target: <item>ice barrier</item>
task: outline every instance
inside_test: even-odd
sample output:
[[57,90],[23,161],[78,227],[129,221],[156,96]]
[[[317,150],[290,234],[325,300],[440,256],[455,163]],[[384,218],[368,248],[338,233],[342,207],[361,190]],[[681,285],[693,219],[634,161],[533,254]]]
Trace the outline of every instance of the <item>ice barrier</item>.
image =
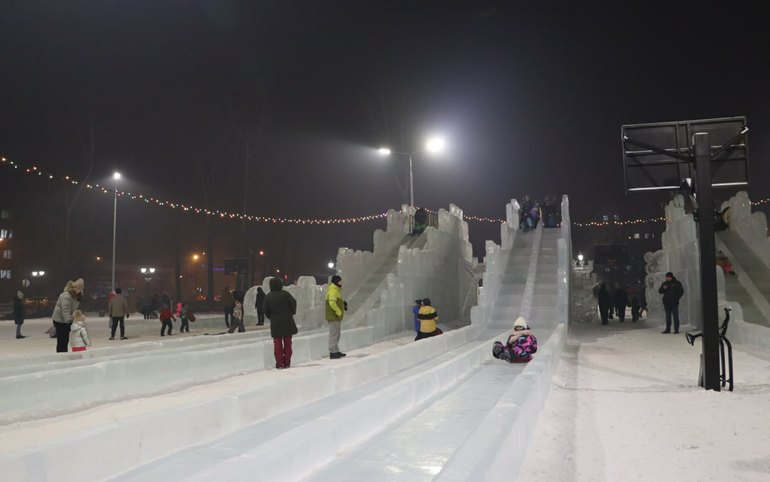
[[[479,335],[478,327],[469,326],[417,344],[413,343],[355,361],[308,371],[304,374],[242,389],[227,396],[206,398],[132,417],[42,443],[34,447],[0,455],[0,470],[9,481],[43,481],[100,480],[152,461],[193,443],[205,442],[266,418],[397,373],[461,346]],[[469,368],[469,360],[479,360],[482,352],[478,351],[435,367],[429,373],[403,381],[399,386],[411,392],[411,396],[360,400],[358,410],[372,420],[371,413],[390,413],[407,409],[414,401],[414,397],[428,397],[442,386],[450,385]],[[346,433],[352,438],[358,427],[350,424],[350,413],[341,412],[333,417],[334,431],[315,435],[314,424],[303,427],[315,436],[331,437],[335,444],[348,442],[339,434]],[[288,444],[304,444],[303,440],[289,438],[268,441],[274,458],[291,456],[284,452]],[[68,450],[76,440],[76,453],[100,453],[99,463],[85,463]],[[264,478],[254,472],[246,480],[291,480],[291,478]],[[176,477],[158,479],[140,477],[140,480],[180,480]],[[307,452],[327,451],[322,444]],[[305,350],[298,346],[298,355]],[[390,388],[400,395],[400,389]]]
[[[410,208],[406,205],[399,211],[389,210],[387,217],[387,230],[375,230],[373,252],[339,248],[337,259],[337,271],[344,279],[343,296],[349,303],[350,307],[343,322],[343,339],[345,326],[369,326],[375,329],[375,340],[410,329],[412,321],[411,308],[415,299],[430,298],[443,320],[457,320],[467,317],[470,307],[476,303],[476,289],[474,271],[478,263],[473,259],[467,224],[463,219],[463,210],[452,204],[448,210],[438,210],[438,228],[428,227],[421,236],[410,236]],[[300,277],[297,285],[290,285],[285,288],[297,299],[298,307],[295,319],[301,331],[326,327],[324,302],[326,285],[316,285],[314,277]],[[256,286],[247,291],[244,303],[247,317],[251,322],[256,316],[254,302],[256,298]],[[263,290],[268,293],[269,277],[262,284]]]
[[721,211],[729,207],[729,209],[726,214],[728,219],[729,228],[731,232],[737,233],[750,249],[764,264],[770,270],[770,236],[768,236],[768,225],[766,215],[760,211],[751,213],[751,202],[746,191],[741,191],[721,205]]
[[648,307],[663,312],[661,296],[658,292],[659,287],[665,279],[665,272],[673,272],[676,277],[683,285],[685,293],[680,302],[680,318],[683,323],[689,323],[702,328],[699,259],[700,254],[693,215],[685,212],[684,197],[678,195],[665,206],[666,229],[662,236],[662,249],[653,253],[645,253],[646,268],[645,287]]

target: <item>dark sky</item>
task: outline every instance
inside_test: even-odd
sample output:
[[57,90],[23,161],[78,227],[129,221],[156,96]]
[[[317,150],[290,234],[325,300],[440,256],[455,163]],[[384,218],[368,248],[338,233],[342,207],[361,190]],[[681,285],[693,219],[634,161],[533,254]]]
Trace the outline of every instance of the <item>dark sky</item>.
[[[456,202],[470,214],[502,217],[504,202],[518,195],[570,194],[574,219],[587,219],[609,210],[628,216],[659,214],[659,196],[624,196],[619,136],[621,124],[742,115],[747,115],[750,127],[752,196],[770,194],[770,167],[763,165],[770,149],[770,30],[758,2],[665,2],[359,1],[98,0],[94,1],[5,1],[0,8],[0,152],[18,161],[37,164],[53,172],[83,177],[88,167],[81,143],[93,126],[95,148],[93,181],[102,180],[117,168],[127,177],[123,188],[199,205],[203,204],[197,165],[216,166],[210,206],[242,213],[244,158],[258,125],[262,126],[259,142],[250,156],[248,213],[300,217],[346,217],[380,212],[404,202],[405,161],[378,157],[373,149],[385,143],[402,150],[419,150],[427,134],[442,133],[450,147],[442,156],[415,158],[416,203],[435,209]],[[315,228],[280,234],[301,238],[295,249],[314,253],[297,262],[299,271],[334,254],[339,244],[370,249],[372,223],[344,229]],[[165,226],[174,225],[190,249],[203,243],[197,221],[175,221],[171,212],[142,205],[120,206],[135,232],[154,225],[137,221],[145,218]],[[253,242],[280,244],[273,226],[249,227]],[[470,224],[477,250],[485,238],[498,236],[496,227]],[[93,221],[94,243],[109,241],[109,225]],[[111,221],[110,202],[94,218]],[[222,224],[226,239],[237,238],[237,229]],[[49,185],[27,187],[42,196]],[[13,181],[2,171],[2,185]]]

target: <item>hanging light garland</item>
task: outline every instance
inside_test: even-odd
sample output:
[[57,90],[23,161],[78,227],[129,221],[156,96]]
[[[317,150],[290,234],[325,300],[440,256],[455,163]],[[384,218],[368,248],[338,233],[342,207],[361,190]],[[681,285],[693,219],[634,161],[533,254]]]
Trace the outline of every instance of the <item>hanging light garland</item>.
[[[141,202],[197,214],[202,214],[227,219],[278,224],[318,225],[346,224],[367,222],[385,218],[388,213],[382,213],[356,217],[342,218],[290,218],[250,215],[219,210],[211,210],[143,195],[129,192],[117,191],[118,196]],[[58,180],[74,185],[83,184],[69,176],[57,176],[43,171],[36,166],[25,167],[4,157],[0,157],[0,164],[23,172],[27,174],[34,175],[53,181]],[[643,218],[631,220],[622,220],[579,222],[573,220],[572,225],[578,227],[594,228],[616,226],[626,226],[665,221],[665,216],[650,218]],[[500,224],[506,223],[505,219],[464,214],[463,218],[467,220]],[[114,191],[98,184],[84,183],[85,188],[96,190],[106,194],[112,194]],[[770,203],[770,198],[763,198],[750,204],[757,206]],[[423,208],[427,211],[436,214],[435,210]]]

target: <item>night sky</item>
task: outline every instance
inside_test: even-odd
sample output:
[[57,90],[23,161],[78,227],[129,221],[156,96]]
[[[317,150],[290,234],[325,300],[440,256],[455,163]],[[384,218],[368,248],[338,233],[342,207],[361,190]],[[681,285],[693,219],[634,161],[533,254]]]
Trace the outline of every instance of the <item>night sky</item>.
[[[746,115],[750,126],[751,196],[770,195],[770,168],[765,164],[770,150],[770,30],[758,2],[665,2],[360,1],[5,1],[0,7],[0,153],[14,160],[82,178],[89,168],[82,141],[95,140],[93,182],[102,182],[117,168],[126,177],[120,188],[201,206],[244,213],[244,162],[248,162],[249,190],[245,211],[250,214],[298,217],[345,217],[379,213],[407,201],[405,159],[379,157],[374,149],[384,144],[403,151],[420,149],[425,138],[434,132],[446,137],[449,151],[437,156],[418,155],[415,159],[415,195],[417,204],[436,209],[455,202],[469,214],[501,217],[510,197],[569,193],[575,220],[587,220],[606,212],[629,217],[659,215],[661,195],[624,196],[619,135],[621,124]],[[245,230],[248,243],[280,254],[270,264],[288,264],[297,274],[316,274],[341,245],[370,250],[374,222],[340,228],[251,225]],[[158,257],[177,240],[185,252],[204,248],[205,219],[125,200],[119,208],[121,238],[134,240],[121,248],[125,263],[162,262]],[[57,238],[55,223],[46,222],[61,194],[40,179],[25,180],[5,169],[0,171],[3,190],[23,189],[29,198],[23,213],[39,221],[33,229],[41,247]],[[76,215],[83,260],[95,252],[108,253],[111,240],[112,205],[110,197],[93,193],[85,195]],[[240,223],[220,221],[216,227],[221,256],[239,251]],[[500,240],[497,226],[471,222],[470,231],[478,256],[484,239]],[[205,200],[200,173],[213,170]]]

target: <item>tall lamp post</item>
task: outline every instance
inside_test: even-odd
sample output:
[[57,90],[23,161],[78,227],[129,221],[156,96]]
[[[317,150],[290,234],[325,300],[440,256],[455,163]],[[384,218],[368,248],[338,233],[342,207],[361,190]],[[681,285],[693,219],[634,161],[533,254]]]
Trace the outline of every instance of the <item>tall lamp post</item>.
[[[42,270],[37,270],[39,271],[32,271],[31,273],[32,277],[36,279],[44,276],[46,272]],[[42,289],[39,288],[37,291],[41,293],[42,293]]]
[[113,221],[113,232],[112,255],[112,267],[111,286],[113,292],[116,286],[115,279],[116,251],[116,228],[117,210],[118,182],[121,178],[121,174],[116,171],[113,174],[113,180],[115,181],[114,198]]
[[393,154],[402,155],[408,157],[409,163],[409,178],[410,200],[410,206],[414,208],[414,191],[413,160],[413,156],[422,152],[437,153],[443,151],[445,147],[445,141],[439,137],[433,137],[428,140],[424,148],[412,152],[398,151],[393,151],[385,146],[378,149],[379,154],[386,156]]
[[149,284],[152,279],[152,275],[155,273],[156,269],[153,267],[142,267],[139,271],[143,274],[146,284],[146,296],[149,302]]

